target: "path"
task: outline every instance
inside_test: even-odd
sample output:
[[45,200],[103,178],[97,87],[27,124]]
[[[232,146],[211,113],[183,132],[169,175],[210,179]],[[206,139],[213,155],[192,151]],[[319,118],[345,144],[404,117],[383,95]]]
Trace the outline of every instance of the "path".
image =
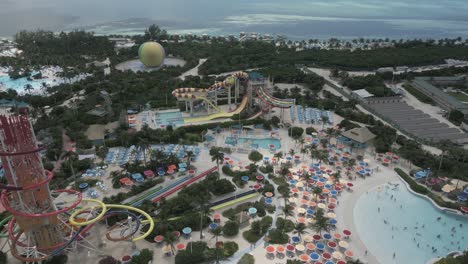
[[202,64],[206,62],[208,60],[205,58],[203,59],[199,59],[199,63],[193,68],[181,74],[178,78],[185,80],[185,77],[190,76],[198,76],[199,74],[199,68]]

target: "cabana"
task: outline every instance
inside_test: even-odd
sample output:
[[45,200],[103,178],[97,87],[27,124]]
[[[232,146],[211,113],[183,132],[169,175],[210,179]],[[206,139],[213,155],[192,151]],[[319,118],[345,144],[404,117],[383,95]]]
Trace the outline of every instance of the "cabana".
[[147,170],[143,172],[144,176],[147,178],[154,178],[155,175],[154,175],[153,171],[149,170]]
[[142,174],[138,173],[135,173],[131,175],[132,179],[136,181],[137,182],[143,182],[144,180],[144,178]]
[[354,148],[365,149],[370,142],[376,137],[367,127],[363,127],[361,128],[354,128],[350,130],[341,133],[341,136],[337,137],[337,141],[339,144],[343,144],[351,146]]
[[419,179],[427,177],[430,173],[430,170],[423,170],[416,172],[414,175],[416,179]]
[[130,186],[134,184],[133,183],[128,177],[125,177],[119,180],[119,181],[122,185],[126,186]]

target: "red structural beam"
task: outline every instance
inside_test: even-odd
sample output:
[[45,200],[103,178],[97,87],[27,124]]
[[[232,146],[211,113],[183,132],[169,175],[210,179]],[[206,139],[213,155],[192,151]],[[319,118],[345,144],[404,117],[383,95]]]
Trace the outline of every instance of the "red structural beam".
[[155,198],[151,200],[154,203],[158,202],[160,200],[164,197],[166,197],[176,192],[184,187],[189,185],[194,182],[208,175],[208,174],[217,170],[217,167],[214,167],[210,169],[206,171],[205,171],[198,175],[179,185],[166,192]]

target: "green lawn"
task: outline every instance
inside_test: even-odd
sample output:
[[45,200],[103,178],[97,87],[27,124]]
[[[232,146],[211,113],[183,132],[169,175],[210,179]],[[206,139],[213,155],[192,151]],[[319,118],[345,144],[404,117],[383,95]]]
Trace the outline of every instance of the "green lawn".
[[464,94],[464,93],[448,92],[448,94],[460,101],[464,102],[468,102],[468,95]]

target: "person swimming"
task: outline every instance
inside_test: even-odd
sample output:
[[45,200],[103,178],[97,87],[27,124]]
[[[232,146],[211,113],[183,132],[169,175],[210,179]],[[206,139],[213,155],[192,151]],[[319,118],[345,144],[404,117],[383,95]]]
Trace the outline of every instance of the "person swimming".
[[441,219],[440,215],[438,218],[437,216],[437,221],[440,221]]

